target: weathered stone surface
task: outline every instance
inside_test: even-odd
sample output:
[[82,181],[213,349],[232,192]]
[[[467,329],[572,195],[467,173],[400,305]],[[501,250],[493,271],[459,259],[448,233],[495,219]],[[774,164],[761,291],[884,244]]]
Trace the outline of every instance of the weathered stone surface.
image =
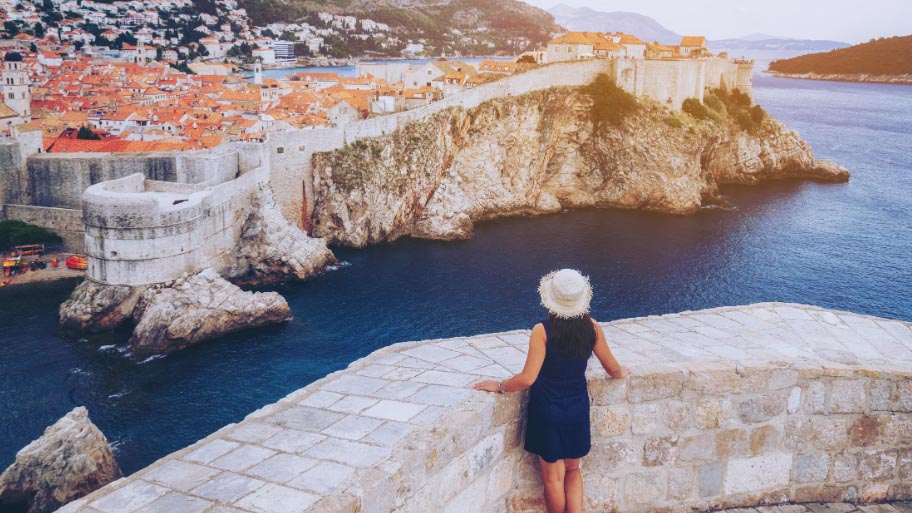
[[728,429],[719,431],[716,436],[715,447],[717,457],[724,460],[731,457],[742,456],[749,456],[751,453],[751,449],[748,431],[741,429]]
[[237,254],[237,263],[224,274],[235,283],[260,285],[290,280],[298,281],[312,278],[323,272],[327,267],[337,262],[323,239],[310,237],[300,229],[287,221],[277,207],[270,188],[263,184],[248,208],[248,216],[243,228]]
[[780,436],[779,431],[773,426],[766,425],[758,427],[752,430],[750,437],[751,452],[755,455],[762,453],[772,452],[778,447]]
[[830,394],[830,411],[836,413],[864,413],[866,401],[865,380],[861,379],[833,379]]
[[43,513],[52,511],[113,481],[122,475],[106,438],[91,421],[85,408],[78,407],[46,429],[43,435],[18,452],[14,463],[0,477],[0,506],[12,504],[17,505],[28,504],[28,513]]
[[704,498],[717,496],[721,493],[722,483],[722,464],[718,462],[705,464],[699,467],[699,496]]
[[590,416],[592,428],[592,433],[596,436],[614,436],[623,434],[628,430],[629,424],[629,415],[625,409],[614,407],[597,406],[590,409]]
[[662,499],[666,492],[666,487],[667,479],[664,473],[660,470],[653,470],[653,471],[630,474],[624,479],[624,495],[625,499],[628,503],[639,504],[647,504],[654,503]]
[[782,413],[786,405],[783,399],[775,395],[771,396],[762,396],[744,401],[738,404],[737,409],[738,415],[742,422],[747,423],[753,423],[762,422],[767,420]]
[[658,404],[649,404],[645,405],[639,405],[634,408],[633,417],[631,425],[631,430],[633,434],[649,434],[655,432],[659,424],[660,408]]
[[664,370],[643,376],[633,375],[629,381],[627,395],[629,401],[635,403],[677,396],[683,388],[684,376],[680,371],[674,370]]
[[89,280],[85,280],[77,286],[68,299],[59,308],[59,324],[64,331],[78,333],[111,331],[123,325],[132,321],[134,309],[144,289],[142,287],[112,286],[95,283]]
[[854,446],[866,446],[873,445],[879,438],[881,430],[881,419],[878,417],[862,417],[854,422],[850,429],[850,443]]
[[655,437],[647,438],[643,447],[643,466],[662,466],[669,465],[674,463],[675,448],[670,436],[664,437]]
[[813,454],[806,454],[798,455],[795,460],[795,480],[800,483],[817,482],[823,482],[826,478],[829,471],[830,457],[824,454]]
[[720,424],[720,416],[723,406],[723,400],[716,398],[707,398],[699,400],[693,413],[695,425],[703,429],[711,429],[718,428]]
[[292,316],[286,301],[276,292],[246,292],[222,278],[210,268],[202,272],[167,284],[147,288],[137,308],[138,321],[130,340],[131,350],[138,355],[159,354],[183,348],[201,341],[238,330],[289,321]]
[[728,460],[724,485],[725,494],[737,494],[762,491],[781,488],[788,485],[792,464],[792,455],[785,453],[779,453],[749,458]]

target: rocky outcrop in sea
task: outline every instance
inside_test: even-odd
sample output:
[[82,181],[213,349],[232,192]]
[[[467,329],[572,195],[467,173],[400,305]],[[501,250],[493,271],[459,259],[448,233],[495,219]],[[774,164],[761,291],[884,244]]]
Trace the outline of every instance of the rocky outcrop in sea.
[[554,213],[567,208],[606,207],[649,210],[674,214],[692,214],[715,199],[720,184],[753,183],[771,179],[808,178],[826,181],[847,181],[849,172],[837,165],[816,160],[810,147],[796,133],[768,118],[754,131],[743,130],[733,119],[700,121],[645,99],[638,100],[639,108],[616,126],[593,122],[592,99],[580,88],[556,88],[490,101],[471,109],[450,109],[385,136],[357,141],[339,150],[313,155],[315,203],[311,221],[315,235],[341,245],[361,247],[406,236],[436,239],[469,238],[475,221],[506,215]]
[[19,451],[14,462],[0,477],[0,511],[5,507],[21,509],[27,507],[28,513],[45,513],[53,511],[65,504],[88,494],[121,477],[122,473],[114,458],[112,450],[105,436],[90,420],[86,408],[77,407],[46,430],[43,435]]
[[827,81],[854,82],[880,83],[895,84],[912,84],[912,74],[883,75],[869,74],[833,74],[811,73],[788,73],[771,71],[773,75],[780,78],[788,78]]
[[247,208],[246,219],[242,229],[234,265],[219,272],[209,268],[169,282],[143,286],[124,286],[103,284],[88,280],[79,285],[59,310],[59,324],[64,332],[79,334],[110,331],[127,326],[133,329],[129,347],[133,354],[140,357],[171,352],[208,339],[243,329],[281,323],[291,319],[292,315],[285,298],[274,292],[246,292],[236,285],[262,285],[285,281],[300,281],[315,277],[337,261],[323,239],[310,237],[282,216],[268,187],[264,185]]

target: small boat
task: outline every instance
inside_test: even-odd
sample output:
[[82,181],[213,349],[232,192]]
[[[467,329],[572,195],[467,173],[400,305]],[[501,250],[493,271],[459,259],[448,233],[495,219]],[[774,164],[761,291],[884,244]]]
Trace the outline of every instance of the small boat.
[[66,259],[65,264],[67,268],[79,270],[86,270],[88,265],[87,258],[85,257],[75,255],[71,255]]
[[0,281],[0,288],[4,287],[8,285],[9,285],[12,280],[13,279],[9,278],[4,281]]

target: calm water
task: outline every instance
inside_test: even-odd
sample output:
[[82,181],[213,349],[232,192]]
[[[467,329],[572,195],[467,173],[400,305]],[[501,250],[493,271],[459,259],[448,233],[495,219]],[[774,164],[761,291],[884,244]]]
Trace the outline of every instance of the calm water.
[[[57,305],[66,298],[72,283],[0,290],[0,469],[13,461],[15,452],[76,405],[87,405],[93,419],[115,444],[122,468],[128,474],[378,348],[399,341],[473,334],[527,327],[543,316],[535,293],[538,277],[555,268],[572,265],[590,274],[596,292],[592,313],[602,320],[762,301],[791,301],[912,320],[912,198],[912,87],[799,81],[757,77],[756,92],[759,103],[807,139],[821,157],[833,159],[854,171],[850,184],[783,183],[725,190],[736,211],[708,210],[693,217],[673,217],[632,212],[586,210],[539,218],[516,218],[481,224],[472,241],[447,243],[409,240],[363,250],[338,250],[337,255],[351,265],[309,283],[282,288],[297,318],[285,326],[233,335],[139,366],[112,351],[98,351],[99,342],[63,340],[54,336]],[[125,334],[102,342],[124,343]]]

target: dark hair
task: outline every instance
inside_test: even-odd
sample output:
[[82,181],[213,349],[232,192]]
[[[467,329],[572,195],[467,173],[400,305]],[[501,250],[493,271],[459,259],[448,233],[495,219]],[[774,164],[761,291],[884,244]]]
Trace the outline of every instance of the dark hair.
[[594,349],[596,340],[596,332],[591,318],[588,314],[578,317],[566,319],[560,318],[549,312],[548,318],[549,328],[548,345],[555,347],[563,353],[571,357],[588,358]]

